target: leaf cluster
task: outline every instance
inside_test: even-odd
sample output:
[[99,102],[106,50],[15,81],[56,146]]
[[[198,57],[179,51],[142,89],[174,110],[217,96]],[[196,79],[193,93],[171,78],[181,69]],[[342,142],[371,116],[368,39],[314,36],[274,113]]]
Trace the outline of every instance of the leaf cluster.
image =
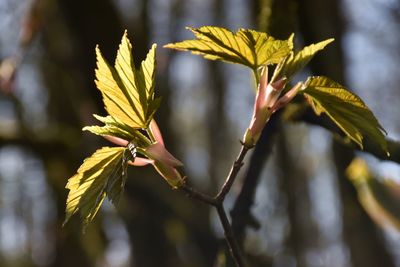
[[[104,147],[98,150],[90,157],[85,160],[74,176],[70,178],[66,187],[69,191],[66,210],[66,222],[79,210],[85,226],[92,221],[102,202],[107,196],[114,203],[119,199],[126,180],[127,161],[133,157],[126,146],[129,142],[142,151],[156,141],[148,127],[160,103],[160,98],[155,98],[156,44],[152,46],[145,59],[137,70],[133,61],[132,46],[125,31],[118,50],[114,66],[110,65],[101,54],[100,49],[96,46],[97,64],[95,85],[100,90],[108,116],[95,116],[104,126],[88,126],[82,129],[103,136],[110,136],[119,140],[125,145],[120,147]],[[187,28],[194,33],[195,39],[175,43],[167,44],[166,48],[188,51],[208,59],[243,65],[251,69],[258,83],[260,69],[273,64],[274,70],[270,83],[283,78],[288,82],[309,63],[316,53],[324,49],[333,39],[327,40],[307,46],[300,50],[294,50],[294,34],[284,41],[276,39],[266,33],[247,29],[239,29],[236,33],[220,27],[206,26],[198,28]],[[373,114],[361,99],[341,85],[325,77],[309,77],[304,83],[300,93],[313,108],[317,115],[324,113],[352,140],[361,147],[365,136],[376,142],[383,150],[387,151],[387,145],[384,136],[384,130]],[[159,169],[165,167],[156,162],[155,167]],[[175,172],[172,167],[164,172]]]
[[[125,31],[121,41],[115,62],[114,67],[107,62],[102,55],[100,49],[96,46],[97,64],[95,84],[102,94],[105,108],[109,115],[105,117],[94,115],[104,126],[87,126],[82,129],[101,136],[110,136],[119,138],[127,143],[130,142],[139,147],[145,147],[150,145],[152,141],[150,137],[141,132],[147,129],[160,103],[160,98],[155,98],[155,85],[154,81],[156,68],[156,44],[152,46],[146,58],[141,64],[139,69],[135,68],[132,51],[132,46]],[[106,196],[114,203],[117,202],[123,190],[127,173],[127,161],[133,157],[126,147],[103,147],[95,152],[92,156],[86,159],[78,170],[77,174],[70,178],[66,187],[70,191],[67,199],[65,224],[72,215],[79,211],[83,220],[84,227],[92,221]]]
[[[309,63],[316,53],[322,50],[335,39],[328,39],[305,47],[297,52],[294,48],[293,34],[286,40],[277,40],[265,33],[244,29],[240,29],[235,33],[220,27],[205,26],[197,29],[193,28],[187,28],[194,33],[196,39],[184,41],[167,45],[164,47],[180,50],[190,51],[194,54],[202,55],[205,59],[217,60],[244,65],[252,69],[257,83],[260,75],[257,71],[260,67],[267,65],[276,65],[270,83],[285,77],[288,82]],[[379,123],[374,115],[359,97],[342,86],[325,77],[310,77],[303,85],[303,90],[299,92],[305,96],[307,101],[313,108],[317,115],[324,113],[352,140],[362,148],[364,139],[365,135],[375,142],[387,153],[387,146],[383,128]]]
[[154,97],[154,92],[155,86],[154,82],[156,66],[156,43],[152,46],[146,58],[142,63],[139,69],[135,69],[135,65],[133,59],[132,46],[127,36],[127,32],[125,32],[118,50],[114,68],[110,66],[101,53],[99,47],[96,47],[97,62],[96,77],[96,86],[101,91],[106,109],[108,113],[115,121],[123,123],[133,129],[138,129],[147,128],[152,118],[160,103],[160,99]]

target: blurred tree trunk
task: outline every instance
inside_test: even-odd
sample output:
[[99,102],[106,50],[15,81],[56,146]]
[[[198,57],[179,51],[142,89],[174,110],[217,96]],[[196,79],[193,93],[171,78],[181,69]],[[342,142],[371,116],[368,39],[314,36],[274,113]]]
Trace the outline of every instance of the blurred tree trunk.
[[293,155],[288,146],[288,137],[293,133],[287,133],[283,130],[280,131],[277,153],[280,172],[279,179],[281,186],[282,193],[286,196],[287,202],[287,210],[290,227],[289,233],[286,242],[286,246],[296,259],[296,266],[301,267],[307,267],[306,253],[316,245],[318,238],[318,229],[311,215],[311,204],[309,188],[309,181],[305,170],[300,166],[296,166],[296,162],[292,159]]
[[[191,266],[196,267],[211,266],[216,254],[216,240],[210,228],[209,215],[209,208],[201,203],[197,203],[193,200],[172,190],[153,169],[149,168],[148,170],[135,170],[126,189],[129,206],[136,207],[133,212],[128,210],[124,216],[126,221],[133,245],[133,266],[149,267],[168,266],[188,266],[188,259],[182,256],[185,250],[188,255],[192,255]],[[156,84],[158,95],[162,96],[162,104],[156,115],[156,119],[161,129],[169,150],[175,155],[179,144],[170,133],[176,125],[171,119],[171,110],[170,101],[171,93],[169,63],[168,53],[167,58],[163,58],[164,62],[158,65]],[[146,0],[140,4],[140,22],[135,23],[131,30],[134,37],[135,53],[138,59],[143,60],[149,48],[149,37],[151,33],[149,26],[149,4]],[[169,10],[172,18],[177,19],[182,15],[179,8]],[[176,40],[173,36],[179,30],[170,28],[171,39]],[[177,1],[175,5],[184,4]],[[195,259],[191,253],[195,253]]]
[[[44,83],[48,89],[49,99],[50,122],[48,133],[60,132],[56,137],[65,143],[65,147],[59,147],[58,151],[64,148],[63,153],[58,153],[56,157],[53,152],[43,158],[46,167],[50,185],[55,193],[57,212],[57,223],[53,229],[56,233],[55,244],[55,256],[52,266],[94,266],[96,260],[95,256],[104,248],[105,241],[98,231],[98,227],[95,223],[84,237],[80,231],[81,227],[73,221],[65,228],[61,228],[61,224],[64,219],[65,202],[67,193],[65,188],[66,179],[71,176],[82,161],[83,157],[88,155],[92,142],[85,146],[81,144],[82,139],[80,131],[83,122],[93,110],[85,110],[86,105],[99,111],[102,107],[99,95],[94,88],[93,77],[95,63],[94,56],[94,45],[101,40],[114,40],[113,36],[115,28],[119,21],[110,2],[106,1],[61,1],[49,2],[49,6],[42,38],[46,53],[41,62]],[[96,235],[95,240],[99,241],[95,245],[87,246],[84,241],[94,237],[92,232]],[[116,48],[105,45],[102,50],[108,55]],[[96,23],[105,24],[101,31]],[[97,99],[97,108],[90,100]],[[75,231],[70,231],[71,227],[75,227]],[[102,22],[97,18],[102,18]]]
[[[122,215],[125,220],[132,246],[132,266],[154,267],[163,266],[182,266],[179,260],[175,246],[168,238],[167,233],[167,223],[171,215],[171,211],[165,203],[165,194],[174,192],[163,192],[169,190],[151,167],[143,169],[133,168],[129,168],[128,173],[130,173],[125,190],[126,194],[126,203],[122,210]],[[136,7],[140,8],[138,12],[137,20],[131,21],[129,27],[129,35],[133,44],[134,54],[134,59],[138,68],[141,61],[144,60],[150,47],[150,43],[149,39],[151,34],[149,12],[149,1],[140,1]],[[159,79],[159,69],[157,72],[157,90],[163,97],[163,102],[156,118],[164,134],[167,143],[171,145],[171,139],[168,134],[168,122],[169,106],[168,108],[169,91],[168,82],[165,74]],[[144,183],[138,179],[148,179],[152,182]],[[121,39],[120,35],[117,40]]]
[[[274,144],[274,138],[277,133],[283,134],[280,126],[280,112],[277,112],[271,119],[265,127],[250,159],[250,163],[246,171],[242,189],[236,201],[232,211],[232,223],[234,231],[241,245],[244,246],[246,227],[257,227],[257,223],[251,213],[251,209],[254,202],[256,189],[259,183],[261,172],[272,151]],[[287,162],[289,156],[285,151],[280,152],[282,167],[284,174],[280,193],[288,197],[288,212],[291,228],[287,244],[291,251],[297,258],[297,262],[300,266],[304,266],[303,253],[306,242],[302,231],[305,230],[304,224],[299,223],[311,224],[305,221],[303,216],[308,212],[303,210],[304,206],[299,205],[298,199],[308,195],[306,183],[304,180],[298,181],[298,177],[289,170],[290,163]],[[258,18],[259,29],[277,38],[286,39],[296,29],[296,11],[297,3],[293,0],[260,0],[258,1],[253,1],[253,18]],[[272,259],[264,259],[264,266],[272,265]],[[286,141],[281,139],[279,143],[283,146],[278,149],[287,148],[283,145]],[[255,260],[251,255],[250,261]],[[307,201],[302,204],[310,204]],[[300,197],[298,192],[302,192]]]
[[[311,247],[315,245],[315,241],[318,237],[314,230],[316,226],[310,214],[311,206],[310,193],[308,187],[308,178],[305,172],[299,168],[291,158],[293,155],[289,152],[290,150],[287,138],[289,138],[290,133],[285,133],[285,125],[280,125],[281,128],[278,140],[278,160],[280,167],[280,190],[287,200],[287,210],[290,226],[290,230],[286,241],[286,245],[295,257],[298,266],[306,266],[305,254]],[[275,0],[261,0],[261,2],[270,2],[271,10],[269,11],[270,20],[265,25],[268,33],[272,34],[275,38],[287,39],[290,34],[296,31],[298,24],[298,10],[299,6],[298,1],[294,0],[277,1]],[[269,12],[264,8],[264,12]]]
[[[295,257],[297,266],[302,267],[307,266],[306,258],[306,252],[314,246],[318,236],[315,230],[315,223],[312,219],[311,210],[310,193],[308,187],[309,182],[305,173],[300,169],[296,168],[295,163],[291,158],[290,148],[288,146],[287,139],[291,133],[285,134],[284,127],[282,124],[280,132],[277,152],[281,175],[279,179],[281,192],[287,200],[287,212],[290,228],[286,241],[286,246],[291,254]],[[298,23],[298,18],[297,14],[299,6],[298,2],[294,0],[287,0],[283,1],[271,1],[272,10],[270,23],[267,24],[268,32],[277,38],[287,39],[290,34],[296,30]]]
[[[385,266],[390,267],[395,266],[393,261],[386,249],[381,236],[363,209],[358,201],[356,192],[351,184],[345,177],[344,172],[348,165],[354,157],[353,151],[338,144],[333,143],[334,161],[336,165],[340,196],[342,203],[343,233],[343,237],[349,249],[353,267],[362,267]],[[340,7],[341,1],[329,0],[330,1],[307,0],[299,0],[300,7],[299,12],[301,30],[305,43],[314,43],[330,37],[335,37],[335,42],[333,46],[329,47],[323,57],[317,58],[311,62],[311,68],[316,72],[326,75],[345,85],[344,76],[345,69],[343,57],[343,50],[341,44],[342,40],[344,23],[341,17]]]
[[[209,99],[213,102],[209,105],[208,116],[208,125],[207,129],[208,135],[209,147],[208,151],[210,156],[209,161],[209,176],[210,188],[217,189],[225,177],[219,177],[221,166],[220,164],[226,162],[226,155],[232,154],[232,148],[226,143],[230,142],[229,132],[226,127],[225,108],[225,98],[227,89],[221,64],[218,62],[212,61],[208,61],[207,64],[209,68],[210,82],[209,81],[208,91]],[[214,1],[213,3],[214,19],[214,25],[224,25],[223,16],[223,1]]]

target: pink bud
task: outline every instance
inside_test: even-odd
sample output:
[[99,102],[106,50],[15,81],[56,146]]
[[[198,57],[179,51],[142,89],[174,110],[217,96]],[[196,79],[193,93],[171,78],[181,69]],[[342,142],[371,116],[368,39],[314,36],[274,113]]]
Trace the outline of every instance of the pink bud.
[[288,103],[294,98],[303,85],[303,83],[299,82],[294,86],[283,96],[276,102],[272,109],[272,112],[274,112],[285,106]]
[[134,161],[130,160],[129,162],[128,160],[128,164],[132,165],[133,166],[145,166],[149,164],[154,164],[154,160],[149,159],[140,157],[135,157]]
[[154,136],[155,140],[159,143],[161,143],[164,147],[164,143],[162,135],[160,130],[155,120],[153,119],[150,123],[150,128]]
[[258,89],[256,94],[254,107],[253,114],[249,127],[246,132],[244,138],[244,143],[250,147],[254,146],[260,135],[262,130],[272,113],[272,108],[279,97],[285,85],[287,79],[285,77],[271,84],[267,84],[267,67],[264,67],[261,73],[260,82]]
[[171,186],[175,188],[183,184],[183,179],[179,172],[173,167],[169,165],[162,164],[161,162],[155,162],[154,166],[158,172]]
[[256,95],[254,109],[253,114],[257,113],[265,104],[264,102],[266,98],[266,90],[265,90],[268,84],[268,69],[266,65],[262,70],[261,73],[260,81]]
[[118,137],[107,135],[102,136],[109,141],[117,145],[122,146],[124,147],[128,145],[129,142],[128,141]]
[[[136,157],[133,159],[128,161],[128,164],[135,166],[145,166],[149,164],[152,164],[158,172],[171,186],[175,188],[183,183],[182,177],[179,173],[175,168],[175,167],[184,165],[182,163],[166,150],[162,136],[157,124],[153,119],[150,123],[150,128],[154,137],[157,141],[144,149],[144,154],[149,158]],[[121,138],[113,136],[105,135],[104,138],[117,145],[125,147],[128,146],[129,142]]]
[[175,168],[175,167],[184,165],[182,163],[166,150],[162,136],[157,124],[153,119],[150,124],[150,128],[157,142],[151,145],[145,149],[145,153],[149,158],[153,160],[153,164],[155,168],[158,172],[169,184],[175,188],[182,184],[183,180],[181,175]]
[[263,107],[271,108],[275,103],[279,97],[285,85],[287,79],[284,77],[277,81],[269,84],[268,85],[266,89],[266,96],[263,102]]
[[155,159],[153,160],[161,162],[164,164],[176,167],[177,166],[183,166],[183,164],[165,149],[164,145],[160,143],[156,142],[145,149],[146,155],[151,159]]

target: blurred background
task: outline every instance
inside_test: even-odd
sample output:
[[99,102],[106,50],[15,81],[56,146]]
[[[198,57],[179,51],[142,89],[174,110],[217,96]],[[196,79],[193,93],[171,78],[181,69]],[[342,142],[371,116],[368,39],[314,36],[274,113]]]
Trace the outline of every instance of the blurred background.
[[[94,87],[95,45],[99,44],[104,55],[112,62],[125,28],[133,43],[136,62],[142,61],[152,42],[158,43],[156,93],[164,99],[156,116],[170,151],[185,163],[184,171],[195,188],[213,194],[221,184],[240,147],[239,141],[249,123],[254,96],[252,74],[242,66],[209,61],[190,54],[162,49],[163,44],[193,38],[185,26],[217,25],[234,30],[241,27],[265,31],[284,40],[294,31],[298,47],[332,37],[337,40],[317,56],[298,79],[311,75],[326,75],[343,84],[358,94],[374,112],[392,140],[400,140],[400,71],[400,2],[393,0],[338,1],[334,0],[185,0],[32,0],[28,1],[0,0],[0,267],[34,266],[187,267],[233,266],[223,240],[223,234],[213,210],[170,188],[152,168],[131,168],[124,195],[117,208],[105,202],[95,220],[83,235],[78,217],[62,228],[67,191],[64,186],[85,158],[107,143],[101,138],[80,130],[84,125],[97,124],[91,114],[105,115],[100,93]],[[356,151],[324,117],[314,117],[302,99],[296,99],[295,103],[276,115],[267,126],[258,145],[250,155],[226,201],[226,209],[230,211],[234,230],[251,266],[298,267],[353,267],[400,266],[400,149],[396,142],[390,142],[391,158],[367,144],[367,152]]]

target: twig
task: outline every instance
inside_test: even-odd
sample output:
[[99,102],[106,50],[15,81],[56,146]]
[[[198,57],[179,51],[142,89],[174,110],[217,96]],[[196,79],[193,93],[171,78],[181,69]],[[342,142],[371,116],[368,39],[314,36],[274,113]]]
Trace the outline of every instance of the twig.
[[188,185],[184,182],[180,189],[182,190],[190,197],[212,206],[216,208],[220,220],[224,230],[224,234],[231,254],[237,267],[245,267],[244,260],[237,242],[231,225],[227,217],[223,204],[224,200],[226,196],[229,192],[235,180],[240,169],[243,165],[243,161],[247,153],[250,148],[242,144],[241,149],[235,161],[232,166],[228,175],[224,183],[216,196],[212,197],[197,191]]
[[212,197],[197,191],[185,183],[179,188],[182,190],[186,193],[188,197],[195,199],[210,205],[216,207],[217,203],[216,199]]
[[217,196],[215,197],[217,201],[221,203],[224,201],[225,197],[230,190],[232,185],[235,180],[238,173],[243,164],[243,160],[249,149],[243,143],[240,152],[231,168],[230,172]]
[[259,227],[259,224],[252,214],[251,209],[254,202],[257,187],[259,183],[262,168],[269,157],[272,151],[275,138],[274,137],[278,131],[281,112],[274,115],[263,130],[261,135],[250,158],[249,165],[244,176],[243,185],[230,213],[232,220],[232,226],[234,233],[239,245],[242,246],[245,234],[245,230],[248,226],[256,228]]
[[229,248],[229,250],[235,262],[238,267],[243,267],[245,266],[243,258],[241,254],[241,251],[239,247],[235,237],[230,223],[228,219],[224,208],[222,203],[221,203],[216,206],[216,207],[218,215],[224,230],[225,236],[225,238],[228,244]]

